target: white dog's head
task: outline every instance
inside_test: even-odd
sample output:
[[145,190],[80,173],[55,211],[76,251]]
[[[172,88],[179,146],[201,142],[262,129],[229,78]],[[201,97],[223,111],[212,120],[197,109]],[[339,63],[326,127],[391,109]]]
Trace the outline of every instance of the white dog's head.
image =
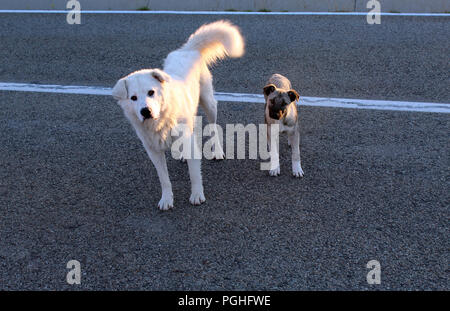
[[164,109],[164,85],[170,81],[170,75],[159,69],[146,69],[144,70],[137,71],[119,80],[114,87],[112,91],[113,97],[118,100],[118,102],[128,117],[134,117],[143,122],[148,119],[153,119],[157,120]]

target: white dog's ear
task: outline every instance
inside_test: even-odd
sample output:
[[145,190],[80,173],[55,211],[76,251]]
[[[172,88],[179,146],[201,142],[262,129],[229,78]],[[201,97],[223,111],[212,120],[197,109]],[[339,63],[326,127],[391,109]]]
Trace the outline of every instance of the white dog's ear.
[[170,75],[159,69],[153,69],[151,73],[152,77],[159,81],[160,83],[169,82],[170,82],[171,78]]
[[117,100],[122,100],[127,99],[128,95],[127,85],[126,82],[126,78],[122,78],[116,83],[112,90],[112,96]]

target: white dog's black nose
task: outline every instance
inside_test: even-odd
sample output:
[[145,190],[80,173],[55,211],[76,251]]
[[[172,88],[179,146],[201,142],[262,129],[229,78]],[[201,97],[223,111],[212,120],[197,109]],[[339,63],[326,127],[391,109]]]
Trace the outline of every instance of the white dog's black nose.
[[144,108],[142,108],[140,112],[141,114],[144,118],[145,119],[153,118],[152,117],[150,110],[146,107]]

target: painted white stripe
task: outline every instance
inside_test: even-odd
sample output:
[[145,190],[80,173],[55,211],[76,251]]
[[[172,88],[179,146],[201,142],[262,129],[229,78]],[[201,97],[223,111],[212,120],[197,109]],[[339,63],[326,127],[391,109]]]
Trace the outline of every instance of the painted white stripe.
[[[444,113],[450,113],[450,104],[446,103],[413,102],[397,101],[374,100],[316,97],[301,97],[299,104],[303,106],[328,107],[363,109],[385,110],[406,111]],[[74,94],[96,95],[111,96],[111,88],[106,87],[86,86],[54,85],[29,84],[23,83],[6,83],[0,82],[0,91],[12,91],[35,92],[53,93]],[[216,92],[215,96],[218,101],[229,102],[264,103],[264,98],[262,94],[236,93]]]
[[86,86],[57,85],[32,84],[22,83],[6,83],[0,82],[0,90],[7,91],[14,91],[33,92],[56,93],[76,94],[97,95],[111,95],[111,88],[106,87]]
[[[369,12],[252,12],[230,11],[123,11],[113,10],[109,11],[99,10],[81,10],[80,12],[84,14],[165,14],[188,15],[333,15],[350,16],[367,15]],[[381,13],[374,13],[375,15],[379,14],[383,16],[412,16],[435,17],[450,17],[450,14],[446,13],[393,13],[383,12]],[[52,14],[67,14],[69,10],[0,10],[0,13],[12,13],[21,14],[25,13]],[[79,11],[70,11],[74,13]]]
[[[450,113],[450,104],[440,103],[413,102],[397,101],[375,100],[337,98],[315,97],[308,97],[302,96],[300,99],[299,104],[303,106],[333,107],[342,108],[366,109],[383,110],[410,111],[425,112]],[[264,103],[264,96],[259,94],[230,93],[216,92],[215,96],[218,101],[260,103]]]

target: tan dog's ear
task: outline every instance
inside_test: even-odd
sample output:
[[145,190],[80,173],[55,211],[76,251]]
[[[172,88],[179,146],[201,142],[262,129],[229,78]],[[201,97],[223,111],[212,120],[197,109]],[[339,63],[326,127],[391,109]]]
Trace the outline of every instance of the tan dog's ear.
[[275,91],[276,87],[274,84],[270,84],[266,85],[263,89],[263,91],[266,97],[267,96],[271,94],[271,93]]
[[112,96],[117,100],[122,100],[127,99],[128,95],[127,85],[126,82],[126,78],[122,78],[116,83],[112,90]]
[[290,98],[291,102],[298,101],[299,99],[299,95],[296,90],[290,89],[292,90],[288,91],[288,95]]
[[160,83],[169,82],[170,82],[171,78],[170,75],[169,75],[163,71],[159,69],[153,69],[151,73],[153,78],[154,78],[160,82]]

